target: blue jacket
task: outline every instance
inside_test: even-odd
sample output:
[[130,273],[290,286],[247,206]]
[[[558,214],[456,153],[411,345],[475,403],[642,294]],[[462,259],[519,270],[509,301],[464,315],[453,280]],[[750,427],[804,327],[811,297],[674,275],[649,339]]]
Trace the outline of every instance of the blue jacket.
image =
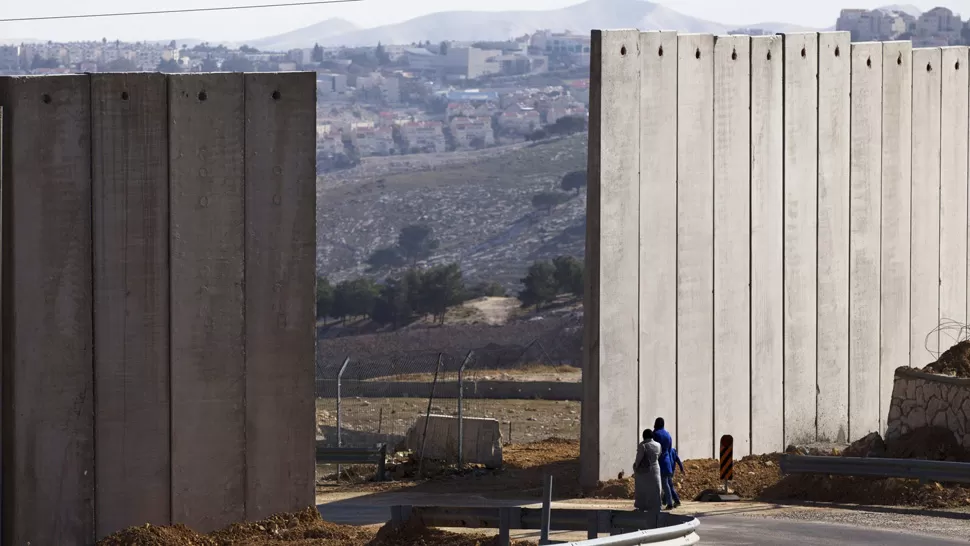
[[674,471],[674,462],[671,456],[672,444],[672,439],[669,433],[664,429],[657,429],[653,431],[654,439],[661,445],[661,454],[659,461],[660,470],[662,475],[672,475]]
[[677,452],[676,448],[671,448],[670,452],[671,460],[671,466],[672,470],[671,475],[676,469],[676,465],[680,468],[682,473],[685,473],[684,467],[682,462]]

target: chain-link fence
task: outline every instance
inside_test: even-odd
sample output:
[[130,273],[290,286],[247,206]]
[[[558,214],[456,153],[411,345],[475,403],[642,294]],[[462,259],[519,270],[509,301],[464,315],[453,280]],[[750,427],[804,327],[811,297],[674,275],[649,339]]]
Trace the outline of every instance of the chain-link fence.
[[436,352],[406,353],[381,357],[346,355],[319,359],[317,366],[317,438],[329,446],[362,447],[385,443],[392,449],[405,448],[407,433],[426,415],[446,415],[464,418],[492,418],[500,422],[504,442],[527,443],[551,437],[578,439],[581,389],[581,372],[575,359],[558,358],[538,339],[523,348],[489,347],[460,354]]

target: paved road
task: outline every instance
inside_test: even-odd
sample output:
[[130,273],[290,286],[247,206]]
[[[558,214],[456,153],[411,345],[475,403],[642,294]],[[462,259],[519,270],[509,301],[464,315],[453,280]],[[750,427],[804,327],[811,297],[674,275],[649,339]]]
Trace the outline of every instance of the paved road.
[[[735,509],[705,510],[710,505],[688,506],[688,512],[695,513],[702,523],[699,532],[703,544],[715,546],[754,546],[786,544],[810,544],[814,546],[872,545],[891,546],[942,546],[970,544],[970,533],[956,533],[959,538],[949,538],[909,532],[908,520],[919,516],[898,515],[893,517],[891,531],[867,526],[803,520],[798,517],[772,517],[767,509],[740,507]],[[519,502],[490,500],[459,495],[422,495],[402,493],[389,493],[348,498],[320,498],[318,507],[325,519],[336,523],[360,525],[382,524],[390,518],[390,506],[397,504],[454,506],[469,505],[505,506],[529,505],[535,506],[534,501]],[[619,503],[572,501],[566,501],[553,506],[577,508],[620,508]],[[555,540],[585,540],[585,533],[552,533]],[[516,538],[536,538],[538,533],[530,532],[513,533]],[[970,515],[966,520],[957,522],[970,528]],[[940,520],[940,524],[954,525],[953,521],[948,522]]]

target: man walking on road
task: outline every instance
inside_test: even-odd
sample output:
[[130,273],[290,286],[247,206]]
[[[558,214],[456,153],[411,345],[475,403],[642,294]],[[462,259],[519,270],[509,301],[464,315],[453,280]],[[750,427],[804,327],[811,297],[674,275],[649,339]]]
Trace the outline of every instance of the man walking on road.
[[674,460],[672,452],[672,438],[669,433],[665,429],[665,422],[662,417],[658,417],[655,421],[654,429],[653,433],[655,441],[661,445],[661,454],[658,462],[660,467],[661,479],[663,490],[663,498],[662,503],[668,510],[679,506],[680,502],[673,485],[672,479],[674,471]]

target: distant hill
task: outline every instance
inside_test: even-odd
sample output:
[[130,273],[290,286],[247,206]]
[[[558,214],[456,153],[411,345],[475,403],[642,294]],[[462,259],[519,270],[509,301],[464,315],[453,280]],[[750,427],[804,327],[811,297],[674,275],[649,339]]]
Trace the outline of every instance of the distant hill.
[[313,47],[317,43],[326,44],[330,38],[361,30],[354,23],[338,18],[331,18],[318,23],[276,36],[268,37],[251,41],[249,45],[258,49],[273,51],[287,51],[293,49]]
[[647,0],[588,0],[582,3],[560,9],[541,11],[509,11],[495,12],[473,11],[451,11],[425,15],[400,23],[367,29],[357,29],[341,32],[333,32],[333,19],[320,23],[323,27],[317,30],[316,25],[280,35],[250,42],[257,48],[282,50],[311,47],[316,43],[329,46],[375,46],[378,42],[386,44],[407,44],[429,40],[434,43],[447,40],[476,41],[504,40],[543,29],[587,34],[593,29],[637,28],[643,30],[672,30],[701,33],[724,33],[735,28],[760,28],[773,32],[813,29],[780,23],[761,23],[757,25],[728,25],[688,16]]

